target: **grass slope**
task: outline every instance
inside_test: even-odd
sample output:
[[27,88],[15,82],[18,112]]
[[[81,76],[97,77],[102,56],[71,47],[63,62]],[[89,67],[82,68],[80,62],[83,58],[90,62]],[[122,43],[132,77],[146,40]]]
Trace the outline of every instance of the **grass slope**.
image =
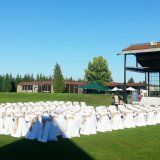
[[26,102],[33,101],[31,102],[42,101],[57,100],[70,101],[74,101],[85,102],[89,105],[95,105],[93,106],[102,105],[107,105],[111,104],[111,99],[112,101],[111,95],[106,95],[82,94],[74,94],[56,93],[50,94],[52,93],[2,93],[1,91],[0,96],[0,102]]
[[79,138],[75,138],[71,140],[67,140],[61,139],[57,142],[51,142],[44,144],[40,143],[36,141],[30,141],[22,139],[14,138],[7,136],[0,136],[0,160],[33,160],[37,159],[42,160],[47,159],[62,160],[60,159],[71,160],[94,160],[92,159],[99,160],[159,160],[160,154],[160,126],[152,126],[148,127],[143,127],[132,129],[128,129],[103,133],[99,133],[96,135],[86,136],[82,136]]

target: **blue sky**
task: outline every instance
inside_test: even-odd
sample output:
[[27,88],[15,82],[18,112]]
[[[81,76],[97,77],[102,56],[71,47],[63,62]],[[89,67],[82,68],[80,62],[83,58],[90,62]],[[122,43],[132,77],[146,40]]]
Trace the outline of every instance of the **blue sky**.
[[[17,74],[34,73],[32,74],[42,73],[46,75],[50,75],[56,62],[60,64],[65,77],[83,78],[84,70],[87,66],[88,63],[93,57],[102,55],[107,59],[114,81],[123,81],[123,57],[117,55],[121,50],[131,44],[147,42],[160,40],[160,17],[160,0],[114,0],[110,1],[104,0],[0,0],[0,74],[10,73]],[[140,74],[128,73],[128,77],[133,76],[138,81],[143,80],[144,76]],[[131,57],[131,63],[134,63]]]

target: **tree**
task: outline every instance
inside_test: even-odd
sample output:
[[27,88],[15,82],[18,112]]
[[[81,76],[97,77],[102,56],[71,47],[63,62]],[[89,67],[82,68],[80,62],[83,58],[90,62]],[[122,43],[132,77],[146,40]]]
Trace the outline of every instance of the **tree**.
[[10,86],[10,90],[8,91],[12,92],[16,92],[16,81],[14,77],[13,77],[11,73],[9,76],[9,82],[8,82]]
[[68,77],[70,78],[66,77],[66,81],[75,81],[72,77]]
[[23,78],[23,81],[27,82],[31,81],[31,78],[29,74],[25,74]]
[[111,77],[110,76],[109,82],[113,82],[113,78]]
[[30,76],[30,80],[32,81],[36,80],[34,78],[34,75],[32,73]]
[[15,79],[16,83],[16,85],[19,83],[23,81],[23,80],[22,76],[18,74]]
[[10,84],[11,86],[10,92],[16,92],[17,88],[16,82],[15,79],[12,79]]
[[5,76],[3,76],[2,81],[1,91],[4,92],[6,92],[6,85],[5,80]]
[[38,73],[36,76],[36,81],[39,81],[40,77],[40,75]]
[[79,82],[85,82],[85,79],[79,78],[76,80]]
[[128,83],[134,83],[134,80],[132,76],[128,81]]
[[53,81],[53,88],[55,93],[63,93],[65,90],[65,85],[64,80],[61,69],[60,65],[57,63],[55,66],[54,70]]
[[101,84],[105,84],[105,83],[110,81],[111,77],[111,72],[108,67],[107,60],[105,59],[101,56],[99,57],[94,57],[92,62],[91,60],[88,65],[88,69],[85,70],[85,79],[89,82],[96,82]]
[[53,80],[53,77],[50,75],[48,78],[48,80]]
[[8,74],[7,74],[3,76],[2,87],[2,92],[10,92],[11,90],[11,86],[12,88],[11,83],[11,76]]
[[3,80],[3,76],[0,75],[0,93],[2,90],[2,86]]

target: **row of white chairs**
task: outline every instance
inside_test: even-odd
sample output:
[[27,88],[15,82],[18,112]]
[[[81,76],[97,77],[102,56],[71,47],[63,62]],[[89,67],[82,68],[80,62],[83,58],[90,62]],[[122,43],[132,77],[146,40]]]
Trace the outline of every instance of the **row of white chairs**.
[[[160,107],[145,107],[138,105],[120,105],[117,107],[113,105],[108,107],[104,106],[100,106],[95,108],[92,106],[86,106],[85,102],[80,102],[49,101],[45,102],[41,101],[42,102],[35,102],[20,103],[22,102],[14,103],[2,103],[1,106],[5,108],[11,108],[11,111],[6,114],[2,114],[7,111],[5,110],[1,111],[3,112],[0,117],[0,121],[4,123],[4,125],[1,125],[0,128],[1,134],[10,135],[16,137],[26,136],[27,139],[39,139],[39,141],[46,142],[50,140],[56,140],[57,135],[61,135],[63,138],[67,138],[78,137],[82,134],[85,135],[95,134],[98,132],[103,132],[122,129],[127,128],[134,128],[138,126],[155,125],[160,123]],[[35,109],[39,104],[43,109],[42,111],[38,107],[39,112],[33,110],[29,113],[23,109],[33,105]],[[20,115],[16,113],[13,106],[20,107]],[[52,107],[53,105],[57,106],[52,110]],[[56,108],[59,108],[60,112],[57,112]],[[65,107],[68,107],[68,110],[65,110]],[[77,110],[74,109],[77,108]]]

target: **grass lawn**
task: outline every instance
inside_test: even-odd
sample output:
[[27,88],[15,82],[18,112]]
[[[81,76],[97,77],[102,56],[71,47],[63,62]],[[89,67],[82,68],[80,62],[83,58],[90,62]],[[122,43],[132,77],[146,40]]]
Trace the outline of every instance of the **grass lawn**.
[[71,140],[67,140],[61,139],[57,142],[50,142],[45,144],[39,143],[36,141],[30,141],[23,139],[19,139],[8,136],[0,136],[0,160],[39,160],[50,159],[57,160],[61,159],[68,160],[94,160],[92,159],[101,160],[160,160],[160,126],[156,125],[158,126],[143,127],[132,129],[128,129],[122,130],[103,133],[99,133],[96,135],[86,136],[82,136],[79,138],[75,138]]
[[103,95],[85,94],[76,94],[58,93],[59,94],[51,93],[53,94],[49,93],[6,93],[0,92],[0,102],[28,102],[33,101],[31,102],[42,101],[56,100],[71,101],[77,101],[82,102],[82,101],[87,103],[87,105],[92,105],[96,106],[101,105],[110,105],[112,100],[111,95]]
[[[19,138],[15,138],[8,136],[0,135],[0,160],[42,160],[46,159],[61,160],[108,160],[160,160],[160,125],[155,126],[139,127],[132,129],[127,129],[109,132],[103,133],[99,133],[95,135],[86,136],[82,136],[79,138],[74,138],[70,140],[67,140],[59,138],[59,142],[51,142],[43,144],[36,141],[30,141],[25,139]],[[109,105],[111,102],[111,96],[107,95],[93,95],[71,94],[28,94],[6,93],[0,93],[0,102],[15,102],[20,101],[24,102],[33,101],[61,100],[80,101],[86,101],[88,105]]]

